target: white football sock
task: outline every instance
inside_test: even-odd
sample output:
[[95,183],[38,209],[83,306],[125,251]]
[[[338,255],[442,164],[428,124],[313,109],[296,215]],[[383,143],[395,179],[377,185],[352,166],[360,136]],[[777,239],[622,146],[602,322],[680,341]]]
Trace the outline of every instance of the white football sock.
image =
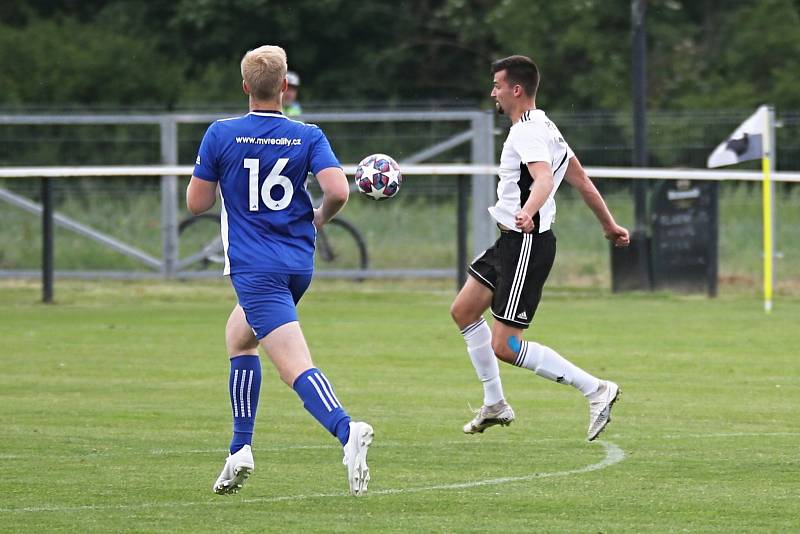
[[492,346],[491,330],[485,320],[482,318],[465,328],[461,332],[467,344],[467,349],[478,378],[482,381],[484,389],[484,405],[492,405],[504,399],[502,385],[499,374],[499,367]]
[[568,361],[551,348],[531,341],[522,341],[520,350],[514,365],[532,370],[538,375],[553,381],[571,385],[579,390],[586,396],[596,391],[599,386],[599,380],[595,377]]

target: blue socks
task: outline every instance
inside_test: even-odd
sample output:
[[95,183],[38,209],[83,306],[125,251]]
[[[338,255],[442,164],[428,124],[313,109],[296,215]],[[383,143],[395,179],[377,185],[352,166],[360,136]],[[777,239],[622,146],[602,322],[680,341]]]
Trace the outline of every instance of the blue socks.
[[[260,357],[252,355],[240,355],[230,359],[231,365],[229,381],[229,390],[233,419],[233,435],[229,450],[232,455],[246,445],[252,445],[252,440],[261,384],[261,372]],[[338,400],[329,381],[319,369],[311,368],[300,375],[293,384],[293,388],[303,402],[307,411],[345,446],[349,438],[349,426],[350,418]]]
[[349,426],[350,418],[339,402],[329,381],[319,369],[311,368],[301,374],[294,382],[293,388],[303,402],[306,409],[323,426],[340,441],[343,447],[347,442],[350,434]]
[[260,357],[252,355],[243,355],[230,358],[231,366],[229,384],[229,391],[233,416],[233,436],[230,446],[230,453],[234,454],[245,445],[252,445],[252,439],[261,383],[261,372]]

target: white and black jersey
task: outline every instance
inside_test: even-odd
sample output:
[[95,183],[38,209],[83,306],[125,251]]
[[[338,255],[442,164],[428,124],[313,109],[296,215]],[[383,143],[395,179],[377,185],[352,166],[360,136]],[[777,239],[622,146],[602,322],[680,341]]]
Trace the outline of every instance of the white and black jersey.
[[489,212],[497,222],[514,231],[519,231],[515,225],[515,216],[528,199],[533,182],[526,163],[543,161],[549,163],[553,169],[554,187],[547,200],[533,219],[538,233],[542,233],[550,229],[555,217],[556,207],[554,196],[565,175],[569,160],[574,154],[555,124],[546,115],[542,110],[534,109],[523,113],[519,121],[511,126],[502,150],[499,170],[498,199],[496,205],[489,208]]

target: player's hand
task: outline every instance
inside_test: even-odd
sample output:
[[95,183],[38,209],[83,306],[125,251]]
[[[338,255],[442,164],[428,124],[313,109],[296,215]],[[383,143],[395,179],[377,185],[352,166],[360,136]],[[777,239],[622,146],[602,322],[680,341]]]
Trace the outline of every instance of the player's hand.
[[627,247],[630,243],[630,238],[628,230],[616,224],[604,230],[605,238],[612,242],[615,247]]
[[515,217],[515,226],[523,232],[526,233],[532,233],[534,229],[535,225],[532,218],[528,213],[523,210],[520,210]]

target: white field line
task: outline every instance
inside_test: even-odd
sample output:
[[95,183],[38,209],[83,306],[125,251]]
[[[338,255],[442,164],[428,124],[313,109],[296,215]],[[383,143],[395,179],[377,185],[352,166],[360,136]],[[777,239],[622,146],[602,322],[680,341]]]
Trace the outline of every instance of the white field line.
[[[482,486],[495,485],[532,480],[539,478],[553,478],[585,473],[602,469],[620,462],[625,458],[624,451],[615,444],[597,440],[606,448],[606,456],[601,462],[572,470],[538,473],[514,477],[507,477],[441,485],[423,486],[414,488],[375,490],[368,492],[372,496],[417,493],[427,491],[467,489]],[[136,509],[204,506],[217,504],[254,503],[267,503],[321,498],[344,497],[347,493],[337,492],[335,493],[305,494],[234,500],[220,499],[201,501],[162,503],[144,503],[125,505],[40,506],[17,508],[0,508],[0,513],[22,513]],[[725,433],[661,435],[662,439],[687,439],[759,437],[800,436],[800,432],[732,432]],[[339,448],[331,445],[301,445],[297,446],[278,446],[266,448],[259,447],[259,452],[277,452],[289,450],[313,450]],[[225,453],[225,449],[179,450],[154,449],[151,454],[194,454]],[[478,443],[478,441],[451,440],[436,443],[443,445],[452,445]],[[415,445],[396,442],[380,443],[381,447],[412,447]],[[532,441],[540,442],[569,440],[566,438],[545,438]],[[16,459],[16,455],[0,455],[0,459]],[[430,443],[416,445],[430,447]]]
[[[246,499],[218,498],[200,501],[126,504],[110,505],[50,506],[39,506],[19,508],[0,508],[0,513],[71,512],[78,511],[119,510],[162,508],[176,508],[222,504],[253,503],[267,503],[306,500],[320,498],[350,498],[345,492],[334,492],[332,493],[305,494]],[[551,472],[533,473],[528,475],[480,480],[465,482],[398,489],[389,489],[370,491],[367,496],[375,497],[385,495],[407,494],[434,491],[467,489],[484,486],[497,485],[533,480],[539,478],[547,478],[560,477],[597,471],[621,462],[625,457],[624,451],[613,443],[598,441],[605,448],[605,457],[599,462],[575,469]]]

